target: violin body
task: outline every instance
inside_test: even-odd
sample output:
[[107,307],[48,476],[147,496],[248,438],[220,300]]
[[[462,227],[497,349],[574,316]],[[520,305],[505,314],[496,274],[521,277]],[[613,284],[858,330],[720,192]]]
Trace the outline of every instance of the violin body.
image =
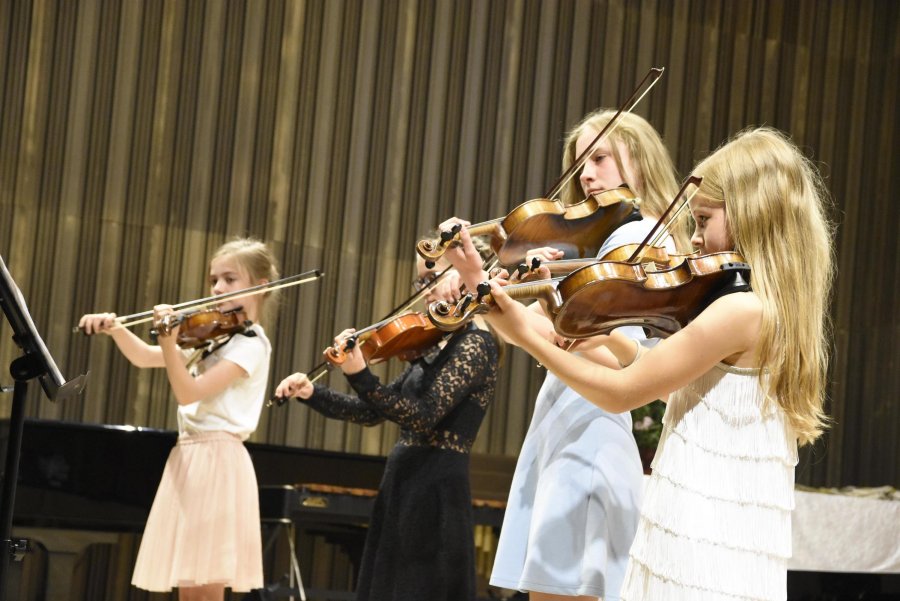
[[[515,265],[521,262],[529,251],[535,248],[549,246],[562,250],[567,258],[595,257],[603,243],[613,231],[622,225],[642,218],[637,207],[637,201],[632,191],[625,186],[605,191],[572,205],[564,206],[560,200],[540,199],[530,200],[517,207],[501,220],[470,225],[467,229],[472,236],[489,236],[491,247],[502,265]],[[427,261],[436,262],[459,237],[455,235],[445,240],[422,240],[417,243],[417,252]]]
[[[600,261],[575,270],[556,284],[553,280],[509,286],[505,289],[513,299],[536,298],[541,302],[557,333],[566,338],[579,339],[607,333],[620,326],[642,326],[661,338],[673,334],[692,320],[719,295],[749,289],[750,267],[737,252],[720,252],[707,255],[686,255],[675,265],[658,270],[653,262],[647,264],[612,261]],[[439,301],[431,304],[428,309],[429,318],[440,328],[450,331],[457,329],[475,314],[488,312],[494,303],[488,289],[479,289],[479,297],[473,301],[471,294],[455,307]]]
[[[371,330],[359,333],[357,339],[367,363],[374,364],[396,357],[404,361],[411,361],[421,356],[439,342],[447,333],[438,328],[422,313],[412,312],[387,320]],[[346,359],[346,351],[333,345],[323,352],[325,359],[333,365],[341,365]]]
[[242,332],[252,325],[241,308],[237,308],[226,311],[211,309],[182,314],[175,314],[169,319],[165,319],[154,324],[154,330],[166,334],[177,325],[180,325],[176,343],[179,347],[185,349],[195,349],[205,346],[212,340]]
[[750,267],[739,253],[721,252],[686,258],[677,265],[656,271],[646,269],[642,264],[608,261],[602,261],[574,272],[559,283],[557,293],[562,301],[553,315],[554,329],[563,337],[577,339],[608,333],[615,328],[623,326],[641,326],[658,336],[664,337],[675,333],[695,318],[718,296],[739,289],[748,289]]

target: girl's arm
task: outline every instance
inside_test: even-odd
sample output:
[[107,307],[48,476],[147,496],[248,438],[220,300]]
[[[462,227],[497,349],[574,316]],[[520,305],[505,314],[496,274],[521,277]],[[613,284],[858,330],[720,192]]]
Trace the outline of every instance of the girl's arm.
[[161,348],[147,344],[128,329],[120,325],[115,320],[115,313],[85,314],[79,321],[79,326],[87,334],[103,333],[111,337],[124,356],[134,365],[139,368],[158,367],[165,367]]
[[431,381],[431,385],[418,396],[404,395],[402,389],[405,374],[387,386],[381,385],[380,381],[367,369],[352,375],[348,375],[348,379],[361,398],[375,408],[378,412],[405,429],[415,432],[428,432],[462,401],[474,387],[482,385],[492,370],[496,370],[497,347],[492,337],[486,332],[475,330],[465,333],[454,345],[449,356],[439,368]]
[[307,399],[300,398],[300,402],[308,406],[317,412],[327,417],[350,422],[366,426],[373,426],[384,422],[385,418],[380,414],[369,404],[357,397],[337,392],[326,387],[317,385],[312,395]]
[[531,331],[518,325],[525,308],[509,298],[497,283],[492,282],[492,295],[498,307],[490,321],[498,329],[517,339],[517,344],[527,351],[583,397],[606,410],[617,413],[631,410],[661,398],[697,379],[723,359],[746,355],[754,349],[761,323],[762,307],[754,294],[731,294],[718,299],[685,328],[642,354],[641,359],[620,370],[607,368],[562,350]]
[[384,422],[384,417],[379,414],[368,404],[356,397],[340,393],[323,386],[312,384],[307,375],[299,372],[286,377],[278,386],[275,393],[277,397],[285,398],[294,397],[317,412],[327,417],[369,426]]
[[230,386],[239,378],[248,376],[247,372],[235,363],[224,359],[202,374],[195,377],[187,370],[181,350],[176,346],[177,328],[168,336],[159,335],[159,344],[162,354],[169,381],[178,404],[186,405],[220,393]]

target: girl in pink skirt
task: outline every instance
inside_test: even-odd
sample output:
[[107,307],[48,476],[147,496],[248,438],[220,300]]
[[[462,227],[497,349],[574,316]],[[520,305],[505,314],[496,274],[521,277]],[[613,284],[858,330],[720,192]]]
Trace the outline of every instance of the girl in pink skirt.
[[[126,358],[137,367],[165,367],[177,403],[179,438],[167,461],[146,525],[131,583],[144,590],[165,592],[178,587],[180,601],[223,601],[225,588],[245,592],[263,585],[261,541],[257,483],[251,459],[243,444],[257,426],[266,391],[271,345],[258,322],[266,299],[264,294],[225,301],[217,307],[223,311],[240,306],[253,325],[243,332],[214,343],[192,367],[188,367],[188,353],[175,345],[179,329],[176,325],[167,335],[160,331],[159,346],[151,346],[117,323],[115,313],[84,315],[79,324],[87,334],[100,333],[110,335]],[[218,295],[275,280],[278,276],[273,255],[261,241],[239,238],[220,247],[210,261],[209,278],[212,294]],[[153,309],[157,321],[174,312],[169,305],[159,305]]]

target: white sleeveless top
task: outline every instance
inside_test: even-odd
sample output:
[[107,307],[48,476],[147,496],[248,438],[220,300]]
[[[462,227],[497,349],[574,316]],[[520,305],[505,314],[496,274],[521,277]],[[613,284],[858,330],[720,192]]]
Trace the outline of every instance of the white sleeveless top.
[[667,601],[762,600],[780,601],[786,599],[787,560],[791,554],[791,511],[794,506],[794,469],[798,460],[796,437],[782,409],[774,403],[766,403],[756,369],[740,368],[719,364],[694,382],[671,395],[663,421],[664,427],[645,494],[638,531],[631,551],[622,600],[663,599]]

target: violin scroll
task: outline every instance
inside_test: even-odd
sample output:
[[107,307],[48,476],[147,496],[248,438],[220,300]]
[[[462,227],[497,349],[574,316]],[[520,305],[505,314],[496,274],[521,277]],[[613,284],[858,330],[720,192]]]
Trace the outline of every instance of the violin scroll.
[[449,231],[440,231],[440,236],[438,240],[421,240],[417,242],[416,249],[419,255],[425,260],[425,264],[428,269],[432,269],[435,265],[437,261],[441,258],[452,243],[459,240],[459,233],[462,229],[462,225],[456,224]]

